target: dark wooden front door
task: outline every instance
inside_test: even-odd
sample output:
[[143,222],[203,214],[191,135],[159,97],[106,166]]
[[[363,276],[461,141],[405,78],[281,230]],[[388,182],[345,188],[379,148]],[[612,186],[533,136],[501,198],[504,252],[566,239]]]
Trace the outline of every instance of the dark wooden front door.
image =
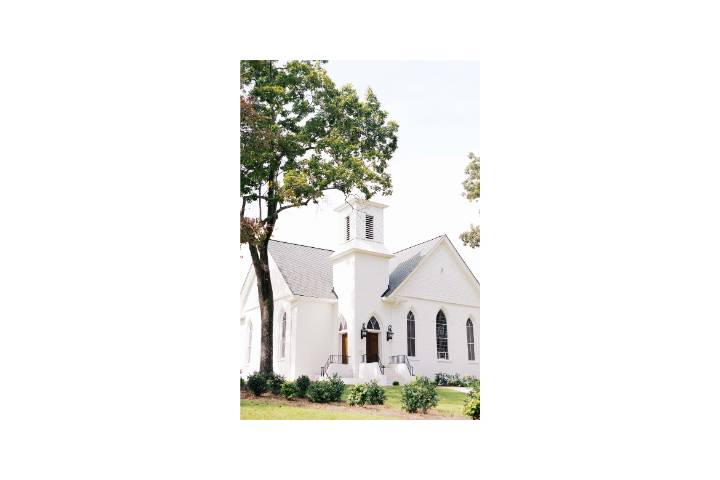
[[342,363],[347,365],[348,361],[348,337],[347,333],[341,335],[341,343]]
[[378,362],[378,333],[374,333],[368,332],[366,339],[366,350],[367,358],[366,362],[369,363]]

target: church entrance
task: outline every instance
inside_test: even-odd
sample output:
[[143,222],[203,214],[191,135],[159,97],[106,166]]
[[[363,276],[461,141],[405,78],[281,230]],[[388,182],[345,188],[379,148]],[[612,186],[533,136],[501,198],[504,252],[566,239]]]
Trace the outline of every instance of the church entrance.
[[368,332],[366,339],[366,362],[369,363],[378,362],[378,341],[379,335],[378,333]]
[[348,337],[347,333],[343,333],[341,336],[341,358],[342,364],[348,364]]

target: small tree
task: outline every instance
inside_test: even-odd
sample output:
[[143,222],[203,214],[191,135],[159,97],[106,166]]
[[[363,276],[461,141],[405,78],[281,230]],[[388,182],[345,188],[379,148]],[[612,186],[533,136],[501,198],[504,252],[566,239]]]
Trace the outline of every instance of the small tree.
[[[470,160],[465,170],[466,177],[463,183],[464,190],[463,194],[470,202],[476,202],[480,197],[480,157],[471,152],[467,155]],[[478,225],[471,224],[470,229],[459,236],[464,245],[474,248],[480,247],[480,231]]]
[[355,193],[370,199],[374,194],[391,194],[391,179],[386,170],[388,162],[397,148],[397,123],[388,120],[372,90],[368,89],[365,99],[360,99],[352,85],[337,87],[322,66],[323,61],[290,61],[282,64],[276,61],[243,61],[240,66],[241,106],[241,243],[248,244],[256,277],[261,318],[261,349],[260,372],[272,373],[273,297],[268,254],[268,245],[280,213],[288,209],[315,203],[329,190],[339,190],[347,196]]

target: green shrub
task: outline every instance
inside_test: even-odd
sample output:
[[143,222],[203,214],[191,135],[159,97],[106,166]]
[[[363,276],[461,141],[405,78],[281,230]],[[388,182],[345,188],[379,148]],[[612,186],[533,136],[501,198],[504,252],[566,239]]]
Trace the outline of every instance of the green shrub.
[[379,405],[384,404],[385,398],[385,392],[383,388],[378,385],[377,381],[371,381],[370,383],[353,385],[350,389],[347,401],[348,405],[366,405],[364,404]]
[[400,382],[399,384],[399,381],[393,381],[392,385],[395,386],[399,386]]
[[340,401],[345,388],[345,385],[341,378],[336,374],[333,374],[330,380],[331,390],[330,389],[331,397],[331,401]]
[[434,381],[436,385],[441,386],[450,386],[469,387],[471,388],[478,384],[479,387],[479,380],[475,377],[471,375],[462,376],[462,377],[458,374],[436,373]]
[[282,386],[284,382],[284,376],[277,374],[266,374],[267,385],[267,389],[275,395],[280,395]]
[[255,372],[248,377],[247,384],[247,388],[253,395],[258,396],[267,391],[267,379],[264,373]]
[[305,397],[308,388],[311,382],[308,376],[304,375],[298,377],[295,382],[297,390],[297,394],[299,398]]
[[349,391],[348,396],[346,401],[348,405],[352,406],[365,404],[365,398],[366,384],[356,384],[349,387]]
[[244,379],[244,378],[241,377],[240,380],[240,390],[242,391],[246,389],[246,383]]
[[310,384],[306,392],[306,396],[311,402],[318,403],[325,403],[327,402],[325,393],[327,389],[327,381],[317,381]]
[[286,381],[282,383],[280,390],[280,394],[288,400],[292,400],[298,397],[298,390],[295,382],[290,382]]
[[331,379],[314,382],[308,387],[306,395],[311,402],[320,403],[336,402],[340,401],[344,388],[344,383],[336,374]]
[[474,420],[478,420],[480,417],[480,392],[479,387],[474,387],[467,395],[464,404],[463,414],[469,416]]
[[479,390],[480,384],[480,380],[477,378],[470,375],[466,375],[468,376],[463,377],[461,386],[472,388],[473,388],[477,387]]
[[431,382],[427,377],[418,377],[412,382],[402,387],[401,395],[401,408],[413,414],[419,410],[425,413],[431,408],[437,406],[438,402],[438,396],[435,383]]
[[435,379],[434,381],[436,385],[441,386],[447,386],[450,376],[449,374],[441,373],[436,373],[435,375]]
[[367,384],[365,396],[366,403],[372,405],[380,405],[384,404],[385,398],[385,391],[382,387],[378,385],[377,381],[374,380]]

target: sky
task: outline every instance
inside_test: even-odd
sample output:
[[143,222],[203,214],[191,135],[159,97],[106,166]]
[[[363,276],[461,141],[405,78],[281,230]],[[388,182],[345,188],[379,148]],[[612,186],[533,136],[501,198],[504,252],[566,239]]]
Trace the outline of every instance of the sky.
[[[363,98],[368,87],[372,88],[389,119],[399,122],[398,147],[389,164],[393,185],[393,195],[372,199],[388,205],[384,212],[385,244],[389,251],[394,252],[443,234],[447,235],[478,279],[479,250],[465,247],[458,237],[472,223],[479,224],[479,204],[469,202],[462,196],[468,152],[479,154],[480,133],[479,62],[391,61],[376,62],[331,61],[324,66],[336,85],[352,84]],[[278,219],[273,239],[336,250],[338,224],[342,221],[332,209],[341,204],[344,196],[332,192],[318,204],[284,211]],[[251,265],[247,250],[243,248],[241,264],[243,277]]]

